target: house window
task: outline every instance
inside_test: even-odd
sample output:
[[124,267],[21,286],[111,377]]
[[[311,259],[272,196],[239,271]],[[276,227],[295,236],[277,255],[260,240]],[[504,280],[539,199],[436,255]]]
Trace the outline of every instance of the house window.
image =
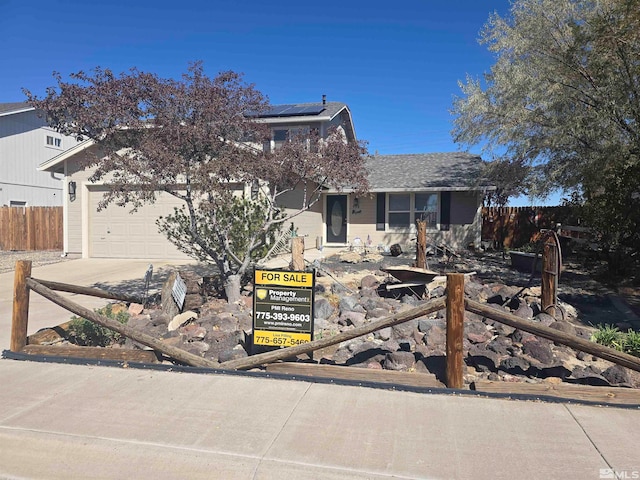
[[280,129],[278,130],[274,130],[273,135],[274,147],[275,149],[280,148],[287,139],[289,134],[288,130],[284,129]]
[[59,137],[51,135],[46,135],[46,145],[50,147],[58,148],[62,148],[62,139]]
[[[388,203],[387,224],[390,229],[408,229],[412,227],[416,220],[427,220],[427,228],[432,229],[437,228],[438,218],[438,193],[406,193],[398,194],[390,193],[388,196]],[[377,218],[377,227],[384,217],[382,204],[380,197],[378,197]]]
[[293,138],[298,138],[304,136],[309,143],[309,138],[311,131],[309,127],[294,127],[290,128],[273,129],[273,138],[270,146],[270,150],[281,148],[284,143],[291,140]]
[[427,224],[427,228],[435,229],[437,225],[438,203],[438,197],[436,193],[425,194],[415,193],[414,222],[418,220],[426,220]]
[[390,228],[408,228],[411,224],[411,194],[389,194],[389,204],[388,223]]

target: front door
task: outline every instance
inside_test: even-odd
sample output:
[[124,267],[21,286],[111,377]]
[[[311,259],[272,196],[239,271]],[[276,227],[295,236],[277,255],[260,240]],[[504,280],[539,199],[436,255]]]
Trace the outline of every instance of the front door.
[[326,235],[327,243],[346,243],[347,239],[347,195],[328,195],[326,203],[327,220],[326,221],[327,230]]

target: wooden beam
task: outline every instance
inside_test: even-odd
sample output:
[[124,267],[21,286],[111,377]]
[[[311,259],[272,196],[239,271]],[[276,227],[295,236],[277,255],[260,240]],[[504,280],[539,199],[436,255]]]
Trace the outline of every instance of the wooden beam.
[[52,290],[78,294],[96,297],[123,301],[130,303],[142,303],[142,301],[139,297],[135,296],[108,291],[96,288],[79,286],[46,280],[36,279],[34,278],[35,281]]
[[304,258],[304,252],[305,246],[304,241],[304,237],[294,237],[291,239],[292,259],[292,270],[297,271],[304,271],[305,267]]
[[62,297],[52,290],[42,285],[30,277],[27,281],[28,286],[39,294],[60,306],[83,318],[92,321],[121,334],[151,348],[188,365],[202,367],[217,368],[219,363],[190,353],[184,350],[168,345],[162,341],[119,322],[98,314],[89,309],[75,303]]
[[266,370],[272,373],[280,373],[292,375],[301,375],[318,378],[327,378],[363,382],[372,382],[388,384],[395,384],[415,387],[436,388],[443,388],[444,386],[441,382],[436,379],[435,375],[427,373],[405,372],[386,370],[378,370],[354,367],[305,363],[284,362],[282,363],[274,363],[267,365]]
[[220,368],[231,369],[247,369],[304,354],[365,335],[384,328],[406,322],[415,318],[435,312],[444,308],[445,304],[444,298],[437,298],[412,309],[387,317],[375,322],[340,333],[334,336],[291,347],[285,348],[235,360],[231,360],[220,364]]
[[632,405],[640,405],[640,390],[628,388],[616,387],[592,386],[566,383],[556,384],[543,383],[535,384],[520,382],[478,381],[473,384],[475,390],[480,392],[510,394],[515,395],[524,394],[538,396],[548,396],[566,399],[582,400],[592,402]]
[[590,354],[636,371],[640,371],[640,358],[615,350],[585,339],[556,330],[534,322],[524,320],[508,312],[498,310],[489,306],[470,299],[465,299],[465,305],[466,309],[471,312],[539,336],[550,340]]
[[35,333],[27,337],[27,345],[49,345],[66,339],[72,322],[71,320],[56,326],[42,329]]
[[26,345],[27,339],[28,320],[29,310],[29,290],[27,281],[31,273],[32,263],[29,259],[16,262],[14,277],[13,306],[12,304],[12,325],[10,341],[10,350],[14,352],[18,352]]
[[459,273],[447,274],[446,329],[446,379],[447,387],[459,389],[463,387],[463,341],[464,319],[464,275]]
[[109,360],[130,362],[153,363],[158,363],[158,358],[154,351],[148,350],[117,348],[69,346],[26,345],[22,350],[22,354],[48,356],[88,359]]

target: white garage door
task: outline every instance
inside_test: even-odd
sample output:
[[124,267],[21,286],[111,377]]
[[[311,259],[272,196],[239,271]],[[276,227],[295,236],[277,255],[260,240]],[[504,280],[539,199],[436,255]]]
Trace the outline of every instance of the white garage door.
[[120,207],[112,204],[101,211],[97,211],[97,207],[104,194],[104,189],[99,187],[92,187],[89,193],[89,222],[90,256],[96,258],[176,259],[187,259],[186,255],[182,253],[159,232],[155,222],[159,217],[173,212],[173,207],[180,207],[184,203],[169,194],[161,194],[156,203],[142,206],[136,213],[130,213],[131,206]]

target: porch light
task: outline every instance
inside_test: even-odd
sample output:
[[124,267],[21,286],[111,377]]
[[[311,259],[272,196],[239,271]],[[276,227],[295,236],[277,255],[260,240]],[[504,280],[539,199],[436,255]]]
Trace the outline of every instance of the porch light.
[[68,184],[68,191],[70,199],[71,200],[73,201],[75,199],[76,195],[76,182],[74,181],[70,181]]

